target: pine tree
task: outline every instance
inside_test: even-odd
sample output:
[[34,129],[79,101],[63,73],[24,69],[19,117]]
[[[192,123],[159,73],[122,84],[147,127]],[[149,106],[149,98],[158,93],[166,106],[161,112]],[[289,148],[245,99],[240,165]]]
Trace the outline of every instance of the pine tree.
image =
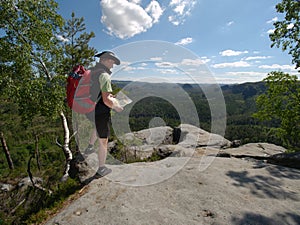
[[90,66],[91,62],[93,61],[93,57],[96,53],[96,48],[90,47],[88,43],[89,43],[91,39],[95,37],[94,31],[89,33],[85,32],[86,29],[84,21],[84,18],[76,18],[74,11],[69,19],[66,23],[61,32],[61,36],[60,36],[63,41],[62,47],[63,47],[64,60],[62,62],[60,69],[61,74],[65,74],[69,72],[74,66],[80,64],[86,67]]

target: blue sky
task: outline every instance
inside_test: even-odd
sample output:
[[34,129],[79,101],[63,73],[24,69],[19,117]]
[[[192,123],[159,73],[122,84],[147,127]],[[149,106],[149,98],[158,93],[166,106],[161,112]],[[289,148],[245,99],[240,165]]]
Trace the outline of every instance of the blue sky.
[[282,20],[283,15],[276,13],[275,6],[280,0],[147,0],[56,0],[59,4],[59,11],[65,19],[70,19],[71,13],[75,12],[76,17],[84,17],[87,31],[93,31],[96,37],[89,43],[99,51],[113,49],[120,58],[123,64],[115,68],[115,79],[139,79],[146,78],[154,80],[161,78],[167,81],[188,83],[199,82],[235,83],[254,82],[262,80],[271,71],[278,70],[299,75],[291,63],[291,57],[280,49],[270,47],[271,43],[268,35],[274,28],[272,23],[277,20]]

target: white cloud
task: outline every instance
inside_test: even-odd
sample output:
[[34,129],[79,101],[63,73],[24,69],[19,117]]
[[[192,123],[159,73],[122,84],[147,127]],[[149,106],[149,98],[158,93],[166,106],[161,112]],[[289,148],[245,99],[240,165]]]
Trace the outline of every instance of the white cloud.
[[229,22],[225,25],[230,26],[234,24],[234,21],[231,21]]
[[152,16],[154,24],[155,22],[156,24],[159,20],[159,19],[163,13],[164,10],[162,9],[157,1],[152,0],[150,4],[148,5],[146,9],[145,9],[147,13],[148,13]]
[[250,67],[250,64],[244,61],[240,61],[236,62],[226,63],[215,64],[211,66],[214,68],[224,68],[231,67],[229,68],[236,67],[234,68],[243,67]]
[[60,35],[55,36],[57,37],[57,39],[63,42],[69,42],[70,40],[69,39],[64,37],[65,36]]
[[145,70],[147,68],[145,66],[147,65],[142,65],[138,67],[130,66],[123,67],[123,71],[130,72],[141,70]]
[[269,23],[267,24],[273,23],[278,21],[278,17],[275,17],[270,20],[266,22]]
[[175,67],[177,66],[173,63],[169,62],[158,62],[160,63],[155,63],[156,66],[160,68],[168,68]]
[[152,57],[154,58],[150,58],[150,60],[155,61],[161,61],[162,59],[162,57]]
[[275,31],[275,29],[269,29],[267,32],[267,34],[273,34]]
[[158,22],[159,19],[163,11],[157,1],[151,1],[147,8],[143,9],[138,3],[141,1],[133,0],[129,1],[125,0],[113,0],[115,1],[107,0],[101,0],[100,2],[102,10],[101,22],[106,26],[107,30],[110,35],[114,35],[122,39],[130,38],[138,34],[146,31],[152,27],[154,23]]
[[136,4],[140,4],[141,2],[141,0],[130,0],[128,1]]
[[159,69],[156,71],[158,71],[162,74],[169,74],[167,75],[174,74],[178,74],[178,71],[174,69]]
[[202,62],[205,64],[211,61],[211,59],[208,59],[210,58],[203,56],[205,57],[201,57]]
[[169,20],[172,24],[177,25],[184,23],[186,17],[189,16],[192,10],[197,2],[197,0],[171,0],[171,2],[169,4],[170,8],[171,7],[174,14],[170,16],[169,15]]
[[251,71],[246,71],[248,72],[243,71],[245,72],[226,72],[224,77],[223,80],[224,82],[227,78],[229,82],[226,83],[242,83],[249,82],[260,81],[264,79],[266,77],[267,73]]
[[123,68],[123,71],[127,71],[127,72],[136,70],[136,68],[135,67],[127,66]]
[[246,54],[249,52],[247,51],[238,51],[230,50],[226,50],[219,53],[219,54],[223,56],[237,56],[242,54]]
[[228,72],[224,73],[227,75],[234,76],[242,76],[240,75],[244,76],[253,77],[260,76],[264,76],[268,73],[260,72],[255,72],[251,71],[245,72],[246,71],[242,72]]
[[203,60],[199,59],[183,59],[181,63],[181,65],[188,66],[197,66],[205,64]]
[[287,27],[287,29],[292,29],[294,26],[293,22],[292,24],[291,22]]
[[267,73],[251,71],[246,71],[248,72],[243,71],[245,72],[227,72],[222,75],[217,76],[216,79],[218,83],[225,83],[229,84],[238,83],[252,82],[261,81],[267,76]]
[[178,45],[185,45],[189,44],[193,42],[193,39],[189,37],[188,38],[184,38],[174,44]]
[[275,69],[283,70],[296,71],[295,68],[295,66],[291,65],[285,65],[274,64],[270,65],[262,65],[258,67],[262,69],[266,69],[277,70]]
[[247,60],[245,61],[253,60],[266,59],[273,58],[270,56],[251,56],[253,57],[248,57],[243,60]]

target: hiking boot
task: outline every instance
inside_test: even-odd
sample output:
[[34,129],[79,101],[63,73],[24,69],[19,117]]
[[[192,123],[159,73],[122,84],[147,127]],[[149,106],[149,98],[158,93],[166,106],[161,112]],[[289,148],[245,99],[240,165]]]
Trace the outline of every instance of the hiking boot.
[[92,147],[87,147],[84,152],[85,155],[87,155],[91,154],[95,152],[95,149]]
[[107,175],[113,171],[105,166],[101,166],[103,167],[99,167],[95,175],[95,177],[103,177]]

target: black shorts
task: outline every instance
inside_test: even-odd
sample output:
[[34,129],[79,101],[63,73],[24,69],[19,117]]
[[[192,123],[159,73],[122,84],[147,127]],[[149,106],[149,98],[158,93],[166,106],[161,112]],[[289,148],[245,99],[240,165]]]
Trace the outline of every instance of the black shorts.
[[86,114],[86,116],[93,124],[94,122],[97,132],[99,138],[108,138],[110,135],[110,130],[111,116],[110,112],[108,113],[96,113],[96,115],[94,111],[93,112]]

